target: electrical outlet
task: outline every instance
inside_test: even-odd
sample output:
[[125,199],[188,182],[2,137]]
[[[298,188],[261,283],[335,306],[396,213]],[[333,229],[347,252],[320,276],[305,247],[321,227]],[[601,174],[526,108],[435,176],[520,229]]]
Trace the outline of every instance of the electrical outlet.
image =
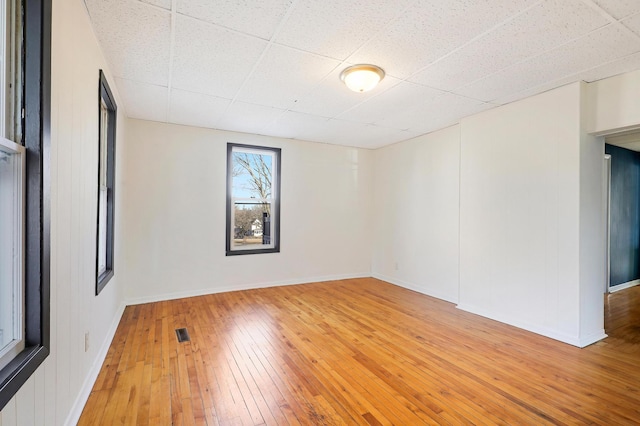
[[397,262],[395,262],[394,266],[396,271],[400,270],[399,269],[399,263]]
[[84,351],[88,353],[90,341],[90,335],[89,331],[86,331],[84,335]]

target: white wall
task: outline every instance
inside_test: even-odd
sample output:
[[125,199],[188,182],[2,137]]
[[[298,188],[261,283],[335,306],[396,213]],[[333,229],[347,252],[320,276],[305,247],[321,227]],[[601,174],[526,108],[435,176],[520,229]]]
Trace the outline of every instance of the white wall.
[[372,271],[373,276],[456,304],[458,300],[459,234],[459,188],[460,126],[455,126],[381,149],[375,150],[375,188]]
[[[281,284],[298,283],[338,278],[370,275],[372,220],[372,187],[373,153],[367,150],[237,133],[135,120],[129,120],[127,131],[125,180],[123,205],[126,296],[128,300],[136,302]],[[225,257],[226,142],[282,147],[281,220],[281,253]]]
[[640,128],[640,70],[601,80],[589,84],[586,93],[587,98],[585,119],[587,132],[602,135],[620,131]]
[[600,272],[606,280],[606,270],[600,271],[594,268],[603,263],[599,260],[604,258],[606,245],[599,250],[588,241],[598,238],[604,238],[605,228],[604,221],[599,228],[601,236],[594,235],[598,228],[595,222],[598,218],[593,215],[596,208],[597,199],[583,195],[586,190],[588,194],[595,187],[598,177],[588,172],[602,170],[603,162],[596,159],[603,155],[603,140],[593,135],[609,135],[640,128],[640,70],[583,85],[582,98],[583,126],[581,140],[583,157],[581,175],[581,227],[583,231],[581,242],[581,256],[592,261],[591,265],[585,261],[581,266],[581,282],[588,287],[589,291],[581,291],[582,320],[581,330],[595,330],[599,324],[594,323],[602,316],[602,294],[591,290],[594,285],[588,281],[598,280]]
[[606,252],[605,221],[606,213],[605,206],[606,200],[604,189],[605,185],[604,172],[604,138],[591,135],[587,133],[588,121],[588,87],[587,83],[580,83],[581,116],[580,137],[580,282],[580,341],[579,346],[584,346],[604,337],[604,288],[607,280],[606,271]]
[[420,292],[459,304],[460,308],[579,346],[584,346],[603,338],[604,241],[602,200],[603,140],[586,133],[589,122],[588,84],[577,83],[463,119],[460,125],[377,150],[375,154],[374,237],[372,272],[374,276]]
[[[53,4],[52,65],[51,208],[51,353],[42,365],[0,413],[0,423],[4,426],[36,424],[62,424],[73,417],[73,408],[81,410],[84,403],[82,392],[90,389],[93,381],[92,375],[99,369],[105,347],[109,344],[113,326],[120,316],[123,298],[119,251],[120,245],[116,245],[115,276],[99,296],[95,297],[95,237],[98,125],[98,70],[106,66],[93,34],[82,2],[78,0],[55,0]],[[118,116],[118,149],[123,139],[126,122],[121,112]],[[121,197],[116,200],[116,235],[119,231]],[[84,331],[90,332],[90,350],[84,353]],[[111,87],[115,92],[114,81],[107,72]],[[118,169],[122,163],[122,155],[117,155]]]
[[[602,284],[595,281],[603,279],[602,262],[593,267],[586,266],[602,248],[601,219],[601,199],[602,155],[597,159],[598,144],[581,131],[582,84],[577,83],[467,118],[462,121],[461,153],[460,228],[460,308],[567,342],[581,346],[603,337],[602,318],[586,321],[584,315],[602,310]],[[598,290],[601,294],[596,307],[592,296]],[[589,225],[598,228],[590,234]]]

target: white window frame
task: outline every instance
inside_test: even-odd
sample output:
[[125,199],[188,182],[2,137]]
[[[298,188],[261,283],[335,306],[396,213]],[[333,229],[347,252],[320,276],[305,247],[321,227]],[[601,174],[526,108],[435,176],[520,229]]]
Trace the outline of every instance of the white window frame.
[[[24,250],[25,246],[25,223],[24,219],[25,197],[25,168],[26,156],[24,147],[0,136],[0,161],[2,161],[3,153],[15,156],[13,175],[13,216],[14,222],[13,227],[12,250],[13,254],[10,265],[1,264],[4,260],[0,259],[0,268],[5,270],[5,266],[12,269],[11,281],[13,300],[13,341],[5,347],[0,349],[0,370],[4,367],[22,351],[25,347],[24,335],[25,325],[24,309],[25,303],[25,284],[24,280],[25,258]],[[0,185],[4,184],[0,180]]]
[[[280,251],[280,175],[281,150],[276,148],[228,143],[227,163],[227,204],[226,255],[254,254],[265,253],[276,253]],[[270,156],[272,161],[271,194],[270,198],[258,198],[234,197],[233,190],[233,155],[238,152],[250,154]],[[235,204],[270,204],[270,227],[269,232],[270,240],[269,244],[255,244],[243,246],[234,246],[235,228]],[[263,228],[262,233],[266,233]]]

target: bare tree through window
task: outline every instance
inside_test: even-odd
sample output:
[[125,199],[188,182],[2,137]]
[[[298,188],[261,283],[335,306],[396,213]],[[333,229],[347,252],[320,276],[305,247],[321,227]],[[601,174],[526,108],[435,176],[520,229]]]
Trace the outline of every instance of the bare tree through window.
[[231,181],[231,197],[230,214],[232,223],[228,224],[230,233],[228,244],[231,251],[272,249],[276,247],[275,242],[274,224],[272,220],[277,192],[275,183],[277,174],[279,151],[269,148],[241,146],[233,145],[230,151],[228,177]]

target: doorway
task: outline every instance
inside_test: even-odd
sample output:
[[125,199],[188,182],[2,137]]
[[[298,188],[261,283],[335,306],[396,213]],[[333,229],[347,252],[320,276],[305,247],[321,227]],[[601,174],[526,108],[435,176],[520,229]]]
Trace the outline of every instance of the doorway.
[[607,292],[616,292],[640,284],[640,131],[631,132],[605,137],[605,182],[606,222],[605,226],[607,238],[606,259],[607,282],[606,287]]
[[640,131],[621,133],[605,137],[604,177],[605,227],[606,254],[605,267],[606,274],[605,285],[605,332],[610,335],[626,328],[626,321],[631,319],[620,315],[621,312],[636,312],[640,306],[627,306],[631,302],[638,303],[638,294],[640,281]]

